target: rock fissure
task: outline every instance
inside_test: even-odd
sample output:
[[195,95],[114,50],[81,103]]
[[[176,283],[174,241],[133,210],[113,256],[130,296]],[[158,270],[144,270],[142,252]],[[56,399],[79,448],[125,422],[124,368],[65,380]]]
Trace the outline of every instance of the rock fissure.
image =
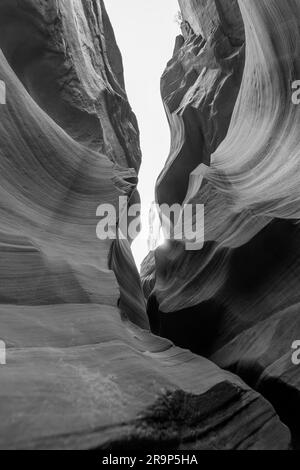
[[[170,241],[145,258],[140,279],[131,250],[131,240],[98,240],[96,234],[98,204],[110,204],[117,208],[120,195],[128,198],[129,206],[138,202],[137,179],[141,161],[138,123],[126,96],[122,60],[103,0],[0,0],[0,80],[5,84],[6,96],[0,109],[0,335],[7,347],[6,364],[0,367],[0,449],[102,449],[121,450],[288,449],[297,443],[297,423],[290,420],[292,407],[299,404],[299,378],[285,351],[292,337],[299,331],[297,278],[298,274],[298,227],[296,166],[298,110],[290,109],[284,84],[297,71],[298,63],[291,48],[300,41],[296,20],[286,32],[291,17],[300,18],[300,11],[293,0],[249,2],[242,0],[180,0],[183,35],[177,37],[173,56],[161,80],[162,96],[171,130],[171,151],[156,187],[157,203],[205,203],[206,243],[201,251],[187,253],[180,242]],[[289,389],[291,408],[285,407],[281,396],[288,398]],[[289,162],[280,180],[280,169],[285,160]],[[259,370],[259,381],[247,380]],[[289,195],[279,182],[290,185]],[[273,22],[278,16],[283,20],[278,26]]]

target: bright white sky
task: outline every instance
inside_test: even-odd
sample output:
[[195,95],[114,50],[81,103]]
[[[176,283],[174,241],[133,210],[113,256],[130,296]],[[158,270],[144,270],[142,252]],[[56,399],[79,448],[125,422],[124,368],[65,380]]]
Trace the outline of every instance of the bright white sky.
[[160,79],[168,61],[171,59],[175,43],[175,38],[181,32],[175,20],[176,14],[179,9],[177,0],[105,0],[105,4],[113,26],[118,44],[122,54],[125,73],[126,88],[130,103],[137,117],[141,135],[141,145],[143,156],[143,160],[139,178],[139,190],[142,202],[143,222],[142,233],[134,243],[132,248],[138,267],[148,252],[147,242],[148,232],[148,209],[154,198],[154,192],[155,182],[163,167],[169,153],[170,141],[170,134],[167,120],[160,95]]

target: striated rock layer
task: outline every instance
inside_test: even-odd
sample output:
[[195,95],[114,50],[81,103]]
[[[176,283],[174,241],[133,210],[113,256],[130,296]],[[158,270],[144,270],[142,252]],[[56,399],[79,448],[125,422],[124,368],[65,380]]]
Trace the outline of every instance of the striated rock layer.
[[299,249],[300,186],[299,139],[300,108],[292,102],[292,82],[300,78],[299,50],[300,46],[300,4],[292,0],[240,0],[236,1],[200,0],[180,0],[183,35],[176,39],[175,52],[162,78],[162,94],[171,128],[172,142],[170,155],[157,184],[157,202],[204,204],[205,243],[200,251],[186,251],[184,242],[170,240],[144,260],[142,277],[148,301],[148,311],[152,330],[195,352],[211,358],[219,365],[237,373],[253,387],[262,392],[275,406],[284,421],[299,437],[300,383],[299,367],[292,363],[291,345],[300,338],[299,289],[300,264]]
[[[153,336],[150,332],[139,278],[127,240],[101,241],[96,238],[96,209],[102,203],[111,203],[117,208],[119,195],[128,196],[130,203],[138,201],[136,186],[140,155],[137,123],[126,98],[121,59],[102,0],[21,0],[0,0],[0,80],[6,84],[6,103],[0,107],[0,336],[7,344],[7,364],[0,367],[0,447],[12,449],[156,449],[288,449],[291,435],[268,402],[236,376],[222,370],[210,361],[174,346],[170,341]],[[238,30],[233,55],[229,40],[224,46],[224,61],[230,55],[222,83],[231,77],[230,70],[243,54],[242,30]],[[220,53],[223,58],[222,36],[220,31]],[[187,113],[186,119],[192,123],[192,114]],[[216,77],[215,88],[219,89],[220,83]],[[240,72],[233,78],[238,84]]]

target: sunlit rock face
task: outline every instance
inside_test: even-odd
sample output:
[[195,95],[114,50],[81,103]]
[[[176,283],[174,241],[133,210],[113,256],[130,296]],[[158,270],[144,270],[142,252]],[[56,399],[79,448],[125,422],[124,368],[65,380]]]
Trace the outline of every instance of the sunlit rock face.
[[170,240],[148,256],[144,263],[142,276],[148,303],[148,313],[153,331],[169,338],[177,344],[209,357],[221,366],[237,373],[252,386],[258,389],[272,402],[282,418],[299,437],[300,381],[299,367],[292,363],[291,343],[300,338],[299,291],[300,260],[299,243],[300,190],[299,135],[300,108],[292,103],[292,82],[300,78],[299,48],[300,4],[291,0],[241,0],[237,1],[197,0],[190,1],[180,0],[183,36],[177,37],[175,51],[162,78],[162,94],[170,125],[172,138],[171,152],[157,185],[157,199],[160,204],[166,202],[205,204],[205,242],[202,250],[187,252],[184,242]]
[[[97,206],[108,202],[118,207],[117,201],[120,194],[136,200],[135,188],[141,157],[136,120],[129,106],[124,89],[122,62],[109,20],[102,2],[32,1],[17,2],[0,0],[0,15],[1,79],[6,85],[6,104],[1,106],[1,200],[0,215],[2,251],[0,298],[3,303],[29,305],[76,303],[94,303],[115,306],[120,295],[114,273],[108,270],[108,260],[112,242],[101,242],[96,238]],[[144,316],[142,301],[138,312],[134,311],[133,316]]]
[[137,123],[126,98],[121,57],[102,1],[76,0],[23,1],[0,0],[0,66],[1,94],[6,85],[6,96],[1,95],[0,120],[0,337],[6,344],[6,365],[0,365],[0,448],[67,449],[143,449],[149,450],[200,449],[235,449],[288,448],[291,435],[268,402],[236,376],[222,370],[210,361],[176,347],[168,340],[153,336],[150,332],[139,278],[127,240],[101,241],[96,237],[97,207],[106,202],[118,207],[118,196],[127,196],[131,203],[138,201],[136,185],[140,156]]

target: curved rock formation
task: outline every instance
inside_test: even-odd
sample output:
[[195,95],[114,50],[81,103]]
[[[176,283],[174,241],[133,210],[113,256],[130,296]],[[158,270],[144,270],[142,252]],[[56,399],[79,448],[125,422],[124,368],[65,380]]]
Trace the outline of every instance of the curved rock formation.
[[175,53],[162,78],[162,93],[171,129],[172,140],[171,153],[157,184],[158,203],[205,204],[205,243],[202,250],[186,251],[184,242],[170,240],[145,260],[142,274],[145,292],[148,297],[148,312],[153,331],[174,340],[176,344],[212,358],[216,363],[237,373],[252,386],[262,392],[274,404],[283,420],[291,427],[295,435],[299,434],[300,376],[297,366],[292,364],[291,344],[300,337],[299,296],[299,217],[300,201],[299,132],[300,108],[292,103],[292,83],[300,78],[299,46],[300,5],[292,0],[252,0],[224,1],[180,0],[183,22],[183,36],[177,38]]
[[[210,361],[175,346],[169,341],[150,334],[140,281],[130,250],[130,240],[99,241],[96,236],[97,207],[102,203],[118,206],[118,196],[125,195],[132,204],[138,200],[136,186],[140,157],[138,129],[125,94],[121,58],[102,0],[0,0],[0,80],[6,84],[6,103],[0,106],[0,333],[7,346],[6,365],[0,366],[0,447],[12,449],[164,449],[288,449],[291,435],[268,402],[236,376],[221,369]],[[226,38],[219,63],[228,62],[221,80],[225,88],[227,79],[231,81],[230,67],[243,56],[243,46],[240,42],[241,31],[237,30],[233,57],[226,56],[231,50],[230,39]],[[217,78],[214,86],[218,89],[221,85]],[[193,121],[189,111],[185,119]],[[123,213],[117,216],[122,222]]]

